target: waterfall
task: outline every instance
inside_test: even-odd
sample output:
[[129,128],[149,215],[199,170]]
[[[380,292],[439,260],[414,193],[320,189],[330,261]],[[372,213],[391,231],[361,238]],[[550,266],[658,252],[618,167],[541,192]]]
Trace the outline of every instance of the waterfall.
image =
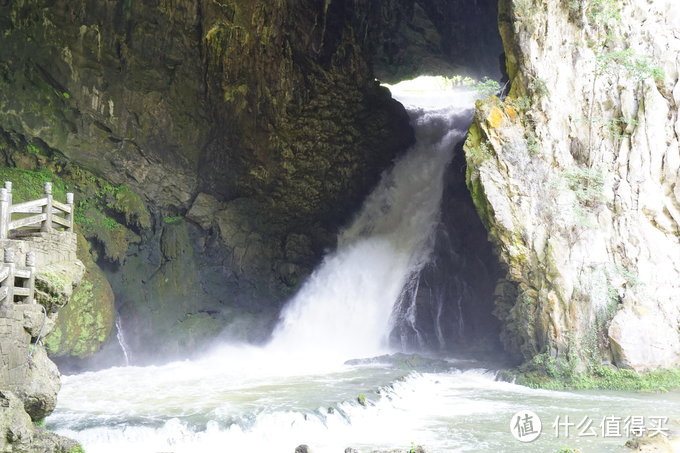
[[300,291],[285,307],[269,347],[310,357],[353,357],[384,353],[388,350],[388,336],[395,319],[395,306],[411,293],[409,315],[414,317],[419,272],[430,260],[438,222],[446,168],[453,156],[455,146],[463,140],[472,118],[472,110],[476,93],[465,89],[428,92],[420,87],[398,85],[391,87],[394,96],[408,109],[417,142],[387,171],[354,220],[340,235],[336,252],[326,257]]
[[130,363],[129,354],[129,349],[126,343],[122,326],[122,322],[120,316],[117,315],[115,321],[116,333],[116,337],[119,345],[123,353],[124,357],[124,365],[129,367]]

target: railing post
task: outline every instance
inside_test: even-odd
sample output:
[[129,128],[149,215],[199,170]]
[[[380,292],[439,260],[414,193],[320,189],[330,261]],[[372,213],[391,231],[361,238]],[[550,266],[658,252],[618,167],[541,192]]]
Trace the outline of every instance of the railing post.
[[6,188],[1,188],[0,191],[0,239],[6,239],[8,236],[10,208],[9,196],[8,192]]
[[49,182],[44,182],[44,191],[47,202],[43,209],[43,213],[47,214],[44,222],[41,227],[41,231],[48,233],[52,231],[52,184]]
[[14,301],[14,291],[15,279],[14,275],[15,265],[15,256],[13,248],[4,248],[4,257],[5,267],[10,269],[6,280],[2,284],[2,286],[7,288],[7,300],[11,306]]
[[66,202],[67,204],[70,208],[70,213],[67,213],[65,217],[69,224],[68,228],[67,226],[67,231],[71,232],[73,231],[74,223],[74,194],[72,193],[66,193]]
[[30,273],[28,281],[29,294],[27,298],[26,303],[30,304],[35,303],[34,293],[35,287],[36,260],[35,253],[36,252],[30,251],[26,253],[26,257],[25,264],[28,269]]
[[4,184],[5,190],[6,188],[9,196],[9,199],[8,197],[10,208],[11,206],[13,201],[12,198],[13,198],[12,193],[12,182],[10,181],[5,181]]

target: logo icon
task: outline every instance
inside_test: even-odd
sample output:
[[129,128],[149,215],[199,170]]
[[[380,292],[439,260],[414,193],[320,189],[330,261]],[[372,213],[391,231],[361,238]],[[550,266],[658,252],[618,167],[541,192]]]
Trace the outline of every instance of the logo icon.
[[541,420],[534,412],[527,410],[522,410],[513,415],[510,422],[510,430],[515,439],[521,442],[531,442],[535,440],[540,436],[542,428]]

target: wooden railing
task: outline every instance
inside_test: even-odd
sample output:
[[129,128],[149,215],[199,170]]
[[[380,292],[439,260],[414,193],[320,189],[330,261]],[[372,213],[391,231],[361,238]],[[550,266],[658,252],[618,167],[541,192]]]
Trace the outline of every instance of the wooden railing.
[[[12,204],[12,183],[7,181],[4,188],[0,188],[0,239],[9,238],[11,233],[21,230],[29,230],[38,229],[43,232],[50,232],[54,229],[62,228],[68,231],[73,231],[74,203],[73,193],[66,193],[66,204],[54,200],[52,194],[52,184],[48,182],[44,183],[44,197],[36,200],[16,204]],[[14,215],[22,216],[13,220]]]
[[35,289],[35,255],[32,251],[25,254],[25,267],[17,267],[14,249],[7,247],[4,251],[4,262],[0,266],[0,307],[6,306],[6,304],[15,303],[34,303],[35,299],[34,295]]

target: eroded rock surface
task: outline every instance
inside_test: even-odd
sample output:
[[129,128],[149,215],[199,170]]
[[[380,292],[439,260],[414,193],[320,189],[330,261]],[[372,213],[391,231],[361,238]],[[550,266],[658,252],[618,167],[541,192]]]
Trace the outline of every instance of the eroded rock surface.
[[675,1],[577,2],[533,2],[502,0],[500,5],[500,24],[512,86],[506,99],[492,98],[478,105],[477,115],[466,145],[469,187],[478,210],[508,269],[507,278],[518,291],[503,290],[496,310],[504,325],[503,340],[506,347],[528,359],[540,353],[571,362],[579,369],[604,359],[639,371],[680,365],[680,190],[680,120],[677,113],[680,100],[680,39],[675,32],[680,16],[680,5]]

